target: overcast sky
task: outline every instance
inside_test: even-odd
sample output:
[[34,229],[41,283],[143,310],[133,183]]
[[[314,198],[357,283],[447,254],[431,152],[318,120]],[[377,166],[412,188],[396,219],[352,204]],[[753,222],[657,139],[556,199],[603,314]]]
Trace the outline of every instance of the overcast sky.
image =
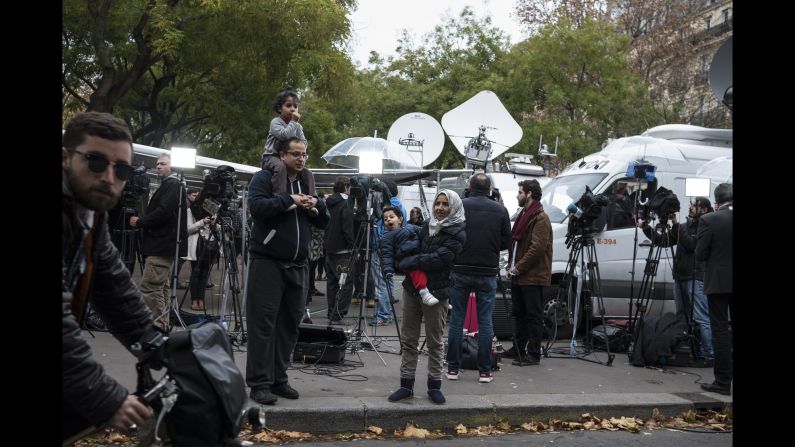
[[394,55],[398,40],[404,28],[414,35],[414,43],[420,43],[423,35],[432,31],[434,26],[441,23],[449,16],[456,17],[465,6],[469,5],[478,17],[491,16],[493,25],[503,30],[510,38],[512,44],[519,42],[525,38],[513,14],[514,0],[358,0],[358,8],[351,16],[353,34],[349,48],[352,60],[360,67],[366,66],[370,50],[376,51],[382,56]]

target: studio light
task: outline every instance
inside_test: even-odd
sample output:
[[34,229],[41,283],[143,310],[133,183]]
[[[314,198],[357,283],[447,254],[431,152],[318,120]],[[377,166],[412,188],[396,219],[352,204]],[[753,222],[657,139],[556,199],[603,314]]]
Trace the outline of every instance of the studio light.
[[710,179],[706,178],[685,178],[685,196],[690,197],[708,197],[710,192]]
[[193,169],[196,164],[196,148],[171,147],[171,166],[175,168]]
[[382,154],[377,152],[364,152],[359,155],[359,174],[382,174],[383,170],[383,165]]

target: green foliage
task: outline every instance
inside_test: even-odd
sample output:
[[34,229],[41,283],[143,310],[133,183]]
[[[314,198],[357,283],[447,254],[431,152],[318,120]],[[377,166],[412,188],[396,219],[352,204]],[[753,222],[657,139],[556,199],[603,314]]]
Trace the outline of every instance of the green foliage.
[[514,46],[506,62],[510,65],[501,96],[507,108],[514,113],[525,132],[519,147],[527,147],[531,153],[536,147],[541,134],[549,145],[556,137],[560,138],[559,155],[565,163],[598,150],[606,139],[639,133],[656,124],[645,85],[629,70],[627,56],[628,46],[627,39],[616,32],[608,22],[586,18],[577,29],[564,19],[557,23],[542,28],[538,36]]
[[277,93],[285,87],[316,91],[318,95],[333,98],[346,90],[353,71],[352,64],[340,49],[350,34],[350,25],[346,14],[355,3],[351,0],[249,0],[231,1],[209,0],[175,1],[116,0],[106,12],[92,0],[65,0],[63,26],[64,116],[84,109],[109,111],[127,120],[137,142],[162,148],[177,143],[192,144],[203,155],[258,165],[270,121],[274,115],[271,105]]
[[[369,68],[356,71],[343,47],[351,32],[347,14],[355,5],[355,0],[115,0],[106,11],[98,0],[63,0],[63,118],[84,109],[111,111],[128,122],[138,143],[161,147],[179,143],[196,147],[202,155],[258,166],[270,120],[276,115],[271,106],[277,93],[288,85],[298,90],[301,97],[302,124],[309,143],[309,167],[327,167],[321,156],[336,143],[352,136],[386,136],[393,121],[410,112],[425,112],[439,121],[444,114],[483,90],[493,90],[524,130],[524,138],[511,152],[535,153],[540,135],[550,147],[560,137],[560,155],[565,162],[599,149],[604,139],[637,133],[662,122],[661,112],[653,112],[646,85],[628,69],[628,41],[607,22],[585,18],[573,26],[564,19],[543,27],[532,39],[510,46],[506,34],[493,26],[489,18],[478,18],[468,7],[442,23],[415,44],[405,31],[394,57],[385,58],[372,52]],[[442,154],[432,168],[462,168],[463,159],[447,138]]]

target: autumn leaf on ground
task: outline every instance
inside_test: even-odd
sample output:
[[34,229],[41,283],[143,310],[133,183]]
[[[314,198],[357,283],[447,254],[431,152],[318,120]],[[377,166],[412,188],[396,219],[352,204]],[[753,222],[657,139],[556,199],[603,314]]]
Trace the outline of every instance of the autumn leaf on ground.
[[430,433],[428,430],[416,427],[416,426],[410,423],[406,425],[406,429],[403,432],[403,437],[410,438],[426,438]]
[[279,439],[271,435],[272,434],[266,431],[263,431],[252,436],[253,439],[258,442],[279,442]]
[[467,434],[467,428],[462,424],[458,424],[455,428],[455,430],[456,434],[461,435]]
[[538,424],[534,422],[527,422],[529,423],[525,423],[521,424],[522,429],[533,432],[538,432]]
[[379,427],[371,425],[371,426],[368,427],[367,431],[373,433],[377,435],[381,435],[383,433],[383,429]]
[[683,419],[688,422],[692,422],[696,421],[697,417],[697,413],[693,410],[689,410],[681,414],[682,419]]
[[497,429],[504,431],[509,431],[511,427],[507,419],[503,418],[497,424]]

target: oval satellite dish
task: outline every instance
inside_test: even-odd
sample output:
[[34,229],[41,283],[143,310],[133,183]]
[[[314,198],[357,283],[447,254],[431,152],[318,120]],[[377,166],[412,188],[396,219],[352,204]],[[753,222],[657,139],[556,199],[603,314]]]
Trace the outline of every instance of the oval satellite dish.
[[432,116],[419,112],[414,112],[402,116],[392,124],[388,132],[387,139],[403,146],[416,161],[419,166],[425,167],[433,163],[441,154],[444,143],[444,133],[439,123]]
[[712,61],[709,72],[709,81],[717,100],[731,109],[733,107],[731,90],[733,85],[732,78],[732,37],[729,37],[720,47],[715,54]]
[[503,105],[495,93],[488,91],[482,91],[460,105],[444,114],[441,121],[442,126],[458,151],[467,158],[467,165],[474,165],[483,164],[499,156],[521,140],[523,132],[521,128]]

